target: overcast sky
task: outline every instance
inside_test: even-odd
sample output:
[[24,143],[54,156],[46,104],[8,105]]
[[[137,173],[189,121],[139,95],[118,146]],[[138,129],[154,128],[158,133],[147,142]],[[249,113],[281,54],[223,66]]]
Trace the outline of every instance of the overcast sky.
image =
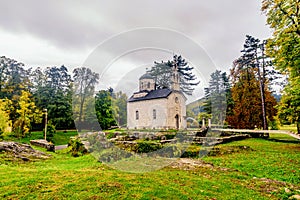
[[[266,25],[265,17],[260,10],[261,1],[249,0],[211,0],[207,1],[201,0],[122,0],[100,1],[86,0],[78,1],[28,0],[24,1],[10,0],[0,0],[0,55],[15,59],[23,63],[27,66],[59,66],[63,64],[72,69],[83,65],[88,57],[100,44],[118,34],[134,29],[146,27],[158,27],[164,29],[177,31],[189,38],[202,47],[218,69],[228,70],[233,60],[239,56],[246,33],[262,39],[268,38],[271,34],[269,29]],[[133,64],[134,56],[123,62],[118,61],[118,68],[126,68]],[[145,61],[138,64],[144,66],[149,64],[150,60],[155,58],[144,55],[135,55],[142,60],[146,56]],[[109,54],[115,50],[116,46],[108,50],[104,53]],[[151,40],[156,40],[152,36]],[[157,60],[162,59],[157,56]]]

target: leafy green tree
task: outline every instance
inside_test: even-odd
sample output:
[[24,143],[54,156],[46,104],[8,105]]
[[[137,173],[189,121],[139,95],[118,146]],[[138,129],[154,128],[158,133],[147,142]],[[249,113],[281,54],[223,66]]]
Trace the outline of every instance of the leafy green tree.
[[32,73],[32,78],[31,80],[33,84],[32,92],[35,99],[36,105],[41,108],[47,108],[48,112],[48,116],[54,125],[59,129],[74,128],[74,123],[72,117],[72,82],[71,77],[68,72],[68,69],[64,66],[59,67],[47,67],[44,71],[39,68],[35,69]]
[[24,64],[17,61],[13,59],[8,58],[4,56],[0,56],[0,98],[5,98],[12,99],[14,95],[20,95],[22,90],[26,89],[27,90],[29,89],[30,85],[29,74],[30,76],[30,70],[26,70],[24,67]]
[[211,77],[209,83],[209,87],[205,88],[205,97],[206,99],[204,105],[204,109],[208,114],[212,114],[212,123],[217,124],[221,124],[225,121],[226,114],[230,116],[233,104],[233,103],[231,95],[229,79],[229,77],[226,73],[219,70],[217,70],[211,74]]
[[95,105],[96,113],[100,127],[104,130],[111,127],[111,126],[115,126],[117,125],[116,120],[114,117],[114,109],[112,103],[113,98],[112,97],[112,93],[108,90],[101,90],[96,94],[95,101]]
[[[53,143],[54,143],[53,139],[55,134],[56,134],[56,129],[55,124],[54,126],[52,122],[50,119],[47,123],[47,130],[46,134],[47,132],[47,138],[46,136],[47,141],[49,141]],[[43,133],[45,130],[46,129],[43,129]]]
[[11,60],[10,59],[5,57],[6,56],[1,56],[0,59],[0,98],[4,98],[6,97],[6,93],[5,88],[7,83],[8,75],[8,68],[10,64]]
[[299,85],[300,73],[300,19],[300,1],[298,0],[281,1],[273,0],[263,0],[262,7],[262,11],[267,15],[267,22],[273,31],[273,36],[268,40],[267,47],[267,52],[269,56],[273,58],[273,62],[277,69],[288,75],[288,84],[284,89],[280,107],[279,108],[279,116],[281,120],[286,119],[297,124],[297,130],[300,134],[300,121],[298,112],[300,105]]
[[83,108],[84,111],[82,119],[82,122],[81,126],[77,127],[78,129],[82,128],[86,130],[95,131],[99,131],[101,130],[101,126],[100,128],[98,120],[96,113],[96,104],[95,106],[96,101],[95,96],[89,96],[88,98],[87,96],[86,102]]
[[75,111],[75,118],[78,123],[76,123],[80,126],[78,127],[79,131],[81,131],[83,119],[84,117],[84,108],[88,106],[84,105],[87,103],[87,99],[89,99],[93,97],[94,96],[95,86],[98,83],[99,79],[99,74],[95,72],[94,73],[91,69],[84,67],[80,67],[82,68],[77,68],[73,70],[74,87],[73,98],[73,111]]
[[52,121],[56,128],[65,128],[69,127],[73,125],[72,112],[72,89],[71,91],[72,83],[71,76],[69,75],[68,70],[64,65],[60,67],[52,67],[46,69],[45,74],[47,78],[46,87],[50,93],[49,103],[51,103],[47,106],[48,110],[48,116]]
[[287,121],[290,123],[295,123],[297,127],[297,131],[299,135],[300,133],[300,84],[300,79],[292,81],[286,86],[283,95],[281,99],[281,102],[278,107],[278,115],[280,120],[283,121]]
[[159,88],[171,88],[171,84],[172,84],[171,80],[172,72],[172,67],[177,64],[180,81],[180,87],[182,91],[183,92],[188,95],[192,95],[193,90],[194,92],[194,87],[198,85],[201,82],[197,81],[196,82],[197,78],[192,72],[193,68],[189,66],[187,62],[182,56],[174,55],[172,61],[168,60],[167,62],[161,61],[163,62],[153,62],[156,64],[147,72],[154,77],[155,77],[156,83],[156,87]]
[[127,100],[128,98],[126,94],[120,91],[114,94],[113,93],[113,97],[112,106],[116,108],[114,110],[117,112],[114,114],[119,126],[125,126],[127,123]]
[[[267,18],[267,22],[269,25],[274,31],[273,34],[275,35],[282,36],[286,34],[295,34],[299,36],[300,36],[299,15],[300,17],[300,1],[298,0],[278,1],[280,0],[263,0],[262,3],[262,11],[266,14]],[[273,38],[276,39],[279,43],[280,38]],[[280,41],[283,42],[285,41]]]
[[46,106],[48,102],[47,101],[49,98],[49,92],[47,92],[46,86],[46,82],[47,78],[44,72],[44,70],[39,67],[36,68],[36,69],[31,72],[31,78],[32,86],[31,91],[35,100],[36,105],[42,108],[42,107],[47,108],[44,106]]

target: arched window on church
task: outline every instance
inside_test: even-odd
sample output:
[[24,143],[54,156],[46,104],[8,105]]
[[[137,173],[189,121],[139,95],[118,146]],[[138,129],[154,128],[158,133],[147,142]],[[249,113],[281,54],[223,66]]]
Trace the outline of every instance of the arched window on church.
[[148,89],[150,88],[150,83],[149,81],[147,85]]
[[156,119],[156,109],[153,109],[153,119]]
[[139,118],[139,111],[136,111],[136,120],[140,119]]

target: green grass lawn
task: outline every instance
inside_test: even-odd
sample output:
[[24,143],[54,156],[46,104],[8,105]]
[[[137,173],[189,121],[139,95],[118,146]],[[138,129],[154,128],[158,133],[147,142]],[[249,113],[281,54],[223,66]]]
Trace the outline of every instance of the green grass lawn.
[[[56,131],[56,132],[53,137],[52,140],[55,145],[60,145],[67,144],[69,141],[70,137],[77,135],[78,135],[77,131],[75,130],[70,130],[66,131]],[[25,137],[20,139],[12,137],[5,137],[4,140],[11,141],[9,140],[25,143],[30,143],[30,140],[43,139],[44,139],[44,133],[41,131],[34,131],[36,132],[32,132]]]
[[[286,135],[272,134],[269,140],[259,139],[249,139],[216,146],[224,152],[236,146],[247,146],[252,149],[248,151],[231,152],[205,157],[204,161],[214,164],[214,168],[200,167],[190,170],[168,167],[156,171],[145,173],[130,173],[115,170],[97,161],[90,155],[74,158],[61,152],[51,153],[54,158],[44,161],[25,163],[15,163],[7,162],[0,158],[0,199],[287,199],[294,194],[300,194],[300,142]],[[289,188],[291,192],[286,194],[285,188]]]
[[57,131],[56,135],[55,133],[53,139],[53,143],[56,145],[63,145],[68,143],[70,138],[70,137],[78,135],[77,131],[65,131],[67,132],[61,131]]

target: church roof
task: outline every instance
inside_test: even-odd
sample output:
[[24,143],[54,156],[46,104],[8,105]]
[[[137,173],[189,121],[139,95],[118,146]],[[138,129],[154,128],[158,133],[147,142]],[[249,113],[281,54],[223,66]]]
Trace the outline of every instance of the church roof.
[[128,102],[132,102],[146,100],[150,100],[155,99],[164,98],[168,97],[171,93],[172,91],[170,89],[166,88],[164,89],[159,89],[150,91],[147,95],[139,98],[134,98],[134,95],[129,98]]
[[139,80],[146,79],[153,79],[155,78],[148,73],[146,73],[140,77]]

